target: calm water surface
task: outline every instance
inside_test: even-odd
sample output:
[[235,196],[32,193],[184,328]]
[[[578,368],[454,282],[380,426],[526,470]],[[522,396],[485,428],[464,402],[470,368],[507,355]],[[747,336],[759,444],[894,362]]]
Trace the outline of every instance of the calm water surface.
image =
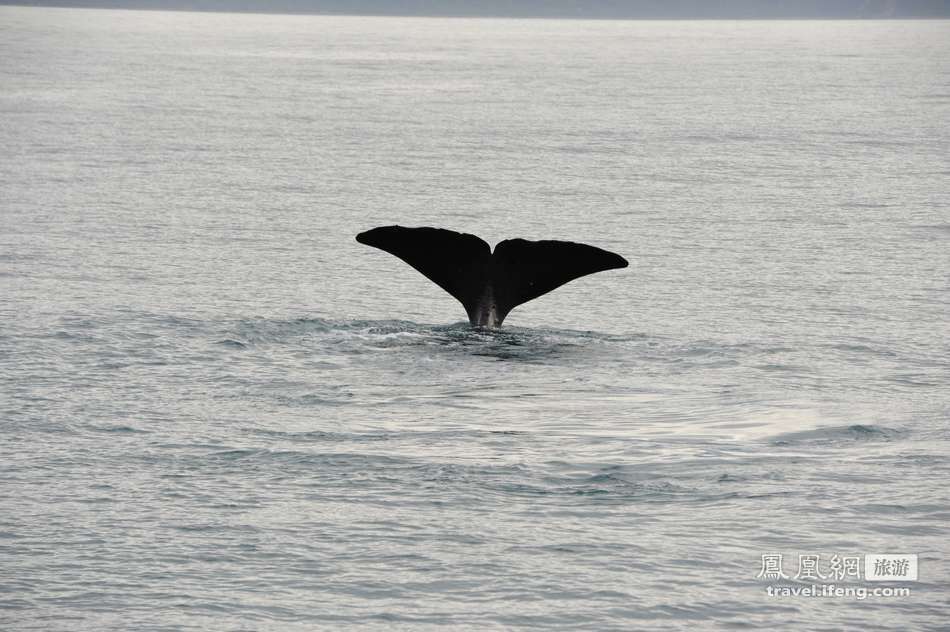
[[[0,29],[0,626],[12,630],[435,629],[581,628],[603,630],[725,629],[940,630],[950,621],[950,359],[950,22],[612,22],[316,17],[1,8]],[[496,242],[509,237],[574,239],[622,253],[632,266],[580,280],[512,312],[501,332],[472,332],[456,302],[400,261],[354,242],[357,231],[390,223],[447,226]],[[917,553],[920,571],[908,597],[768,597],[761,556],[782,553],[793,587],[799,555],[860,556],[869,553]],[[861,577],[837,584],[870,587]]]

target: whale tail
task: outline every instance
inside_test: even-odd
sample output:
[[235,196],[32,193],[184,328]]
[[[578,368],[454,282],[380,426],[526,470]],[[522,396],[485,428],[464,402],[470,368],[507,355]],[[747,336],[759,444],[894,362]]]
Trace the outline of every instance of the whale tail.
[[621,256],[593,246],[572,242],[546,240],[540,241],[513,239],[500,242],[492,252],[488,243],[474,235],[430,227],[409,228],[398,226],[377,227],[357,235],[356,241],[383,250],[403,260],[461,302],[473,326],[499,327],[507,315],[514,307],[538,297],[576,278],[610,269],[627,267],[628,262]]

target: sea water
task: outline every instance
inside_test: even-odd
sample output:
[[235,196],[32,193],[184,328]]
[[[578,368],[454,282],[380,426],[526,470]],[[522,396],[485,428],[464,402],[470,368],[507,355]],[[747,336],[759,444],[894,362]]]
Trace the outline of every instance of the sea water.
[[[789,629],[939,630],[950,621],[950,429],[950,23],[943,21],[670,22],[329,17],[1,8],[0,35],[0,624],[10,630],[439,629],[579,628],[600,630]],[[354,242],[357,232],[387,224],[439,226],[477,234],[491,243],[514,237],[581,241],[620,253],[631,267],[583,278],[513,311],[500,331],[472,331],[459,304],[400,260]],[[918,581],[872,582],[865,554],[917,554]],[[819,584],[851,587],[850,595],[812,598],[769,593]],[[858,558],[858,575],[836,576],[834,563]],[[910,593],[858,595],[879,586]]]

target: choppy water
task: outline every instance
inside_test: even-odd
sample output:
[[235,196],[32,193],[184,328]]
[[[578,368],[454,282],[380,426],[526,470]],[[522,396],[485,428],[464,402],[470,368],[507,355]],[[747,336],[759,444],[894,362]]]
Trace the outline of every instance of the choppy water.
[[[344,18],[0,8],[0,432],[0,623],[6,629],[584,628],[589,629],[944,629],[950,614],[948,291],[950,287],[950,22],[598,22]],[[496,241],[511,237],[576,239],[623,253],[632,267],[579,280],[512,313],[502,332],[472,332],[459,305],[405,265],[352,239],[362,229],[389,223],[447,226]],[[757,575],[767,555],[918,553],[921,579],[901,598],[773,598]]]

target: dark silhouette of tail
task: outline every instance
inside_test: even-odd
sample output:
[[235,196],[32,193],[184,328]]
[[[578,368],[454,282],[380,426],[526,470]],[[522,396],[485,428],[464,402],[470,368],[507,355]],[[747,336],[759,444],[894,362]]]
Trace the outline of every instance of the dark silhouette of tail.
[[486,242],[474,235],[430,227],[410,228],[388,225],[357,234],[356,241],[384,250],[403,260],[461,302],[473,326],[499,327],[507,315],[514,307],[538,297],[576,278],[604,270],[628,267],[628,262],[621,256],[590,245],[560,241],[530,241],[522,239],[505,240],[496,245],[494,253]]

